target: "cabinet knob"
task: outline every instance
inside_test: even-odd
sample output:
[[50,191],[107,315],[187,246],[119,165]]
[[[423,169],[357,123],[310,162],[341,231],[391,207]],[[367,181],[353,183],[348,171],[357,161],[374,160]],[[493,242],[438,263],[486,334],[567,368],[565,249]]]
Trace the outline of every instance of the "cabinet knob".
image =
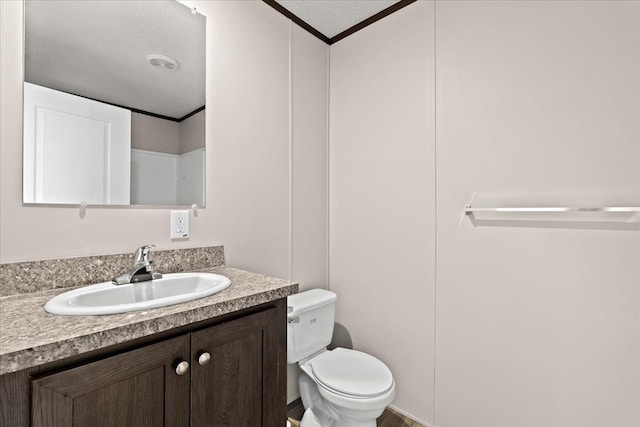
[[206,352],[202,352],[198,358],[198,363],[203,366],[208,364],[210,361],[211,357],[210,353]]
[[186,361],[182,361],[176,366],[176,370],[175,370],[177,375],[183,375],[188,371],[189,367],[189,363]]

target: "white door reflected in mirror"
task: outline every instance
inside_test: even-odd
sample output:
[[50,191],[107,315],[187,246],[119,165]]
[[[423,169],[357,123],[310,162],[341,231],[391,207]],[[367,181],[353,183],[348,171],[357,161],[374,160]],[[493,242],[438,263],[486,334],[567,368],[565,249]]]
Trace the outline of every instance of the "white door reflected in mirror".
[[127,110],[29,83],[24,84],[24,136],[23,169],[24,173],[23,200],[27,203],[74,203],[85,202],[89,204],[130,204],[130,194],[131,112]]

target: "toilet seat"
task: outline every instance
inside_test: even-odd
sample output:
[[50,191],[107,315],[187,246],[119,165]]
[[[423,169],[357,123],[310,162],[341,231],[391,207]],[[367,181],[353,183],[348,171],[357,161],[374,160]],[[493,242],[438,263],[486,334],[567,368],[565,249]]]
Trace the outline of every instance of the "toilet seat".
[[318,384],[329,391],[347,397],[371,399],[386,394],[394,387],[394,380],[391,372],[385,364],[376,358],[366,353],[342,348],[337,348],[331,351],[326,351],[315,357],[307,363]]

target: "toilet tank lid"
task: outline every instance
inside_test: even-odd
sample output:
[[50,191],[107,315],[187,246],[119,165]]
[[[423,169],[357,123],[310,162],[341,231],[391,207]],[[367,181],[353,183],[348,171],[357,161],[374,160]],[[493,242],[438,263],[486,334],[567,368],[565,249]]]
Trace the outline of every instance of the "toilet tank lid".
[[291,295],[287,297],[287,312],[288,317],[293,317],[321,306],[333,303],[337,300],[337,295],[330,291],[323,289],[314,289],[306,291],[297,294]]

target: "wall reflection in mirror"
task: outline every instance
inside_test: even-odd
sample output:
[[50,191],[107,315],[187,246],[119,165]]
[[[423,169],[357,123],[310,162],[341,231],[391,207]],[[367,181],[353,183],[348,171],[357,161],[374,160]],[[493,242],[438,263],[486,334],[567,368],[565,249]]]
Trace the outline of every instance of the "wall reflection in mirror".
[[174,205],[205,205],[205,17],[175,0],[138,1],[26,0],[25,5],[25,64],[23,164],[23,203],[51,204]]

